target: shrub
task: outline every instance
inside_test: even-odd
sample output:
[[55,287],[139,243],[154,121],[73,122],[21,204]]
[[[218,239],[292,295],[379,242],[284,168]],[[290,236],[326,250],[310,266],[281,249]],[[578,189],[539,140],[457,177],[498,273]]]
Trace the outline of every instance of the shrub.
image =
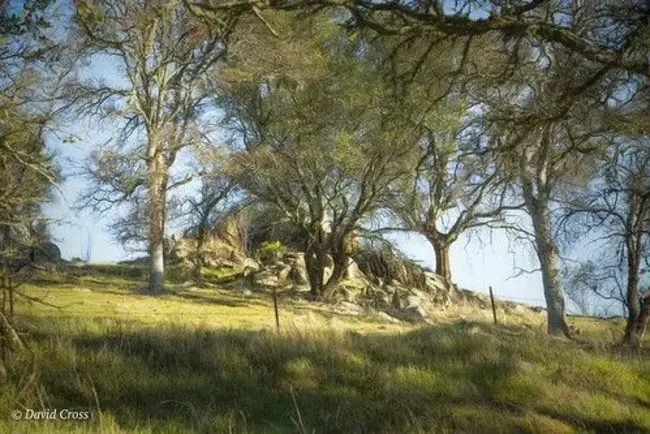
[[258,256],[262,262],[270,262],[274,260],[279,260],[285,252],[286,248],[282,242],[275,240],[271,241],[266,241],[262,243],[258,249]]

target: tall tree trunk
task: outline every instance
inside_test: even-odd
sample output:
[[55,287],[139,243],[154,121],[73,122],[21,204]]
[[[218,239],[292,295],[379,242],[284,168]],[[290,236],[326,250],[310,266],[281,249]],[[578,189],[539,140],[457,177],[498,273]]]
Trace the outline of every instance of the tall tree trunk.
[[7,325],[5,323],[4,316],[0,320],[0,389],[7,383],[8,377],[8,373],[7,368],[9,365],[10,352],[9,345],[9,334]]
[[149,291],[152,293],[159,293],[163,291],[164,287],[164,236],[166,205],[166,194],[168,170],[164,155],[162,151],[163,147],[162,136],[157,134],[150,134],[148,170],[149,202],[149,244],[150,264]]
[[435,256],[435,262],[436,266],[435,271],[436,274],[442,277],[447,286],[451,286],[452,284],[450,264],[450,256],[449,252],[450,248],[449,244],[440,241],[433,238],[430,238],[429,240],[433,247]]
[[310,291],[313,297],[316,298],[322,296],[325,262],[320,247],[308,246],[305,252],[305,264],[310,286]]
[[648,322],[650,319],[650,288],[648,288],[643,294],[641,298],[641,306],[640,311],[636,319],[635,324],[635,336],[639,345],[642,340],[647,327]]
[[547,309],[547,328],[548,334],[554,335],[563,334],[570,338],[570,331],[565,319],[565,304],[560,282],[558,277],[559,273],[559,259],[556,246],[552,239],[549,219],[544,207],[533,207],[531,214],[534,228],[537,254],[539,260],[542,273],[542,278]]
[[626,324],[625,333],[622,342],[627,345],[634,346],[638,345],[638,337],[636,333],[637,327],[637,320],[639,317],[641,308],[638,296],[640,257],[631,234],[626,240],[627,260],[627,277],[626,300],[626,305],[628,313]]
[[199,283],[203,281],[202,274],[203,262],[203,246],[205,242],[205,225],[202,221],[198,226],[196,245],[194,267],[194,276],[195,280]]
[[2,300],[0,306],[0,313],[2,313],[2,317],[0,317],[0,387],[3,387],[7,381],[7,368],[9,356],[8,340],[8,331],[4,321],[7,310],[8,286],[7,248],[9,233],[9,227],[5,225],[1,234],[0,235],[0,254],[2,258],[2,274],[0,282],[0,287],[2,296]]

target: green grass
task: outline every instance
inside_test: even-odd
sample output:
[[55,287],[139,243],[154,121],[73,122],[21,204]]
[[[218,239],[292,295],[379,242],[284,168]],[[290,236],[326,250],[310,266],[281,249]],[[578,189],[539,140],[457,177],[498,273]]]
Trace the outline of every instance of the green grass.
[[[77,273],[47,276],[26,287],[24,292],[65,308],[57,309],[37,304],[19,303],[19,319],[33,354],[19,350],[10,369],[14,383],[0,392],[0,432],[167,432],[316,433],[527,432],[650,432],[650,361],[647,349],[635,354],[621,353],[612,345],[621,329],[620,322],[577,317],[573,322],[583,330],[581,341],[573,342],[544,335],[541,316],[519,312],[499,312],[506,325],[494,326],[485,320],[492,314],[465,306],[445,311],[435,325],[423,326],[385,322],[374,316],[362,317],[338,315],[329,307],[281,298],[282,332],[275,332],[271,300],[263,293],[242,294],[236,282],[229,288],[177,290],[155,297],[137,292],[144,281],[135,266],[116,267],[113,274],[107,265],[103,272],[93,267]],[[12,409],[71,408],[93,411],[91,422],[12,422],[8,416]]]

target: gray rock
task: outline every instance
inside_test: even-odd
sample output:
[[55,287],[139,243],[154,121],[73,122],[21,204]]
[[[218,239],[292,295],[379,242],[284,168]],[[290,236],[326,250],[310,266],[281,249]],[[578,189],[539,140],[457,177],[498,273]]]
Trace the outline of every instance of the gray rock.
[[378,291],[373,294],[373,296],[372,300],[375,307],[381,309],[381,308],[385,308],[391,306],[392,302],[392,297],[391,295],[381,291]]
[[280,284],[286,284],[288,278],[290,274],[292,268],[290,265],[282,263],[283,264],[278,264],[276,267],[276,275],[277,279]]
[[425,272],[425,279],[426,285],[431,292],[437,292],[442,291],[447,292],[451,289],[446,285],[441,276],[431,272]]
[[384,320],[395,323],[401,322],[398,319],[390,315],[385,312],[381,311],[380,310],[377,314],[378,317]]
[[298,261],[302,258],[302,259],[304,263],[304,257],[302,253],[296,252],[287,252],[283,254],[282,258],[283,262],[289,263],[293,262]]
[[424,308],[420,306],[414,306],[408,308],[404,310],[406,316],[412,320],[418,321],[427,319],[428,318],[428,314]]
[[331,276],[332,275],[333,269],[332,267],[325,267],[323,275],[324,282],[327,282]]
[[365,313],[365,309],[361,306],[355,303],[345,301],[341,301],[335,306],[335,310],[340,313],[351,315],[360,315]]
[[415,295],[411,295],[406,298],[405,309],[410,309],[419,308],[423,304],[423,300],[419,297]]
[[279,285],[278,279],[274,272],[268,270],[264,270],[259,272],[254,275],[253,280],[256,285],[267,287],[278,287]]
[[345,277],[350,280],[359,279],[363,277],[363,274],[359,268],[358,264],[352,259],[349,259],[349,263],[347,268],[346,270]]
[[255,271],[259,271],[261,268],[260,264],[255,260],[251,258],[247,257],[242,261],[242,266],[246,269],[250,269]]
[[308,279],[305,262],[304,260],[304,256],[300,254],[294,259],[290,263],[290,267],[289,278],[293,283],[294,285],[299,286],[304,285],[308,283]]
[[232,261],[224,259],[220,260],[222,261],[218,261],[219,267],[230,269],[232,269],[236,267],[237,265]]

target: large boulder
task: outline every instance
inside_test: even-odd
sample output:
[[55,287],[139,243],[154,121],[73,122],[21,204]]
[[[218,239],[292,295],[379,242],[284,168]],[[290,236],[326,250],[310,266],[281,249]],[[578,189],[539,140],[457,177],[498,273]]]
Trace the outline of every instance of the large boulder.
[[289,252],[284,255],[283,260],[290,265],[290,270],[288,276],[289,280],[293,283],[294,287],[308,285],[308,278],[304,256],[304,254],[295,252]]
[[383,309],[393,317],[412,322],[428,322],[438,308],[435,304],[431,295],[427,292],[415,289],[407,288],[397,286],[392,288],[393,291],[390,305]]
[[198,239],[196,232],[188,232],[177,239],[173,237],[167,241],[166,257],[172,262],[190,266],[196,262],[197,254],[200,254],[204,265],[210,267],[233,266],[241,264],[247,258],[245,250],[245,237],[242,226],[242,217],[236,213],[232,213],[223,217],[218,224],[205,230],[202,247],[198,253],[197,244]]
[[278,263],[275,268],[276,270],[276,275],[280,284],[284,285],[288,283],[289,277],[292,269],[291,265],[283,263]]
[[398,284],[402,286],[422,289],[426,288],[425,270],[417,263],[407,258],[397,250],[385,247],[380,249],[366,248],[360,249],[354,256],[354,260],[360,270],[372,281],[379,286],[383,284]]
[[256,272],[260,270],[261,269],[261,265],[255,260],[251,258],[247,257],[242,261],[242,267],[246,270]]
[[305,267],[294,263],[291,267],[289,275],[289,279],[292,281],[295,286],[302,286],[308,284],[308,278],[307,273]]
[[349,263],[345,273],[345,278],[352,280],[358,279],[364,276],[360,269],[358,265],[353,259],[349,259]]
[[292,269],[291,265],[281,262],[276,262],[275,264],[262,268],[258,271],[250,270],[249,271],[245,270],[244,272],[252,281],[257,286],[268,288],[283,288],[291,284],[290,276]]
[[266,269],[261,271],[254,274],[253,277],[253,281],[255,285],[267,288],[276,288],[280,286],[280,283],[275,271]]
[[341,301],[334,306],[335,311],[338,313],[348,315],[361,315],[366,313],[366,309],[358,304],[346,301]]
[[429,291],[434,292],[442,291],[447,292],[450,290],[449,285],[448,286],[442,277],[435,273],[428,271],[424,273],[426,287]]

